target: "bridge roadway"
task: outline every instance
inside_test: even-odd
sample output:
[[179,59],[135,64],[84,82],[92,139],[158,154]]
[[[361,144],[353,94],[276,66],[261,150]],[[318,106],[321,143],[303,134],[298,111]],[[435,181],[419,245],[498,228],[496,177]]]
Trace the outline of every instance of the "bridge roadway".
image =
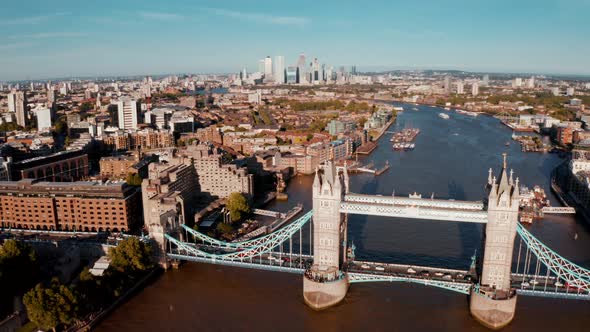
[[[469,291],[473,284],[472,277],[467,270],[450,269],[417,265],[383,263],[364,261],[349,261],[346,268],[350,283],[373,282],[409,282],[446,289],[469,295]],[[188,255],[183,251],[174,250],[167,255],[173,259],[223,265],[290,273],[303,274],[306,268],[310,267],[313,262],[313,256],[275,252],[267,253],[254,257],[244,257],[238,260],[200,257],[193,255]],[[562,284],[555,285],[557,279],[553,276],[547,277],[512,273],[512,287],[516,289],[518,294],[529,296],[590,300],[590,293]],[[234,252],[234,250],[213,246],[185,243],[197,249],[217,254]],[[529,284],[523,287],[523,281]]]

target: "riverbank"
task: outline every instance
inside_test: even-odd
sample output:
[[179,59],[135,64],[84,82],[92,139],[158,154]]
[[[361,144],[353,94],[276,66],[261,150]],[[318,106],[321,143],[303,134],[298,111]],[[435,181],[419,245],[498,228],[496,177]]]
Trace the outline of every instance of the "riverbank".
[[150,282],[155,282],[162,273],[164,271],[160,268],[156,267],[149,272],[146,276],[141,279],[132,287],[118,298],[108,307],[96,313],[90,315],[88,319],[80,324],[71,327],[66,330],[68,332],[86,332],[91,330],[104,319],[109,316],[112,312],[124,303],[129,300],[141,290]]

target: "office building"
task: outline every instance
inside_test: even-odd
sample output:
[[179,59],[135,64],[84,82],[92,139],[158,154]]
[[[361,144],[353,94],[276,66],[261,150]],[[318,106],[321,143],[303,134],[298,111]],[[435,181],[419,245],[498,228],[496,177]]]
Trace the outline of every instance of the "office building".
[[482,86],[486,87],[489,86],[489,75],[487,74],[486,73],[483,77],[483,79]]
[[303,84],[308,82],[307,70],[306,63],[306,58],[304,53],[300,53],[297,63],[298,73],[298,83]]
[[139,118],[139,112],[138,105],[137,101],[129,98],[123,98],[117,102],[118,110],[118,122],[119,128],[124,129],[137,129],[138,122]]
[[272,60],[270,56],[267,56],[264,60],[264,72],[265,78],[271,78],[273,73],[272,70]]
[[285,67],[284,56],[277,56],[275,57],[274,68],[274,79],[275,83],[280,84],[286,83],[285,82]]
[[288,66],[286,70],[286,82],[289,84],[294,84],[299,83],[298,74],[298,67],[294,66]]
[[320,64],[318,59],[316,58],[315,57],[313,61],[311,64],[311,70],[310,81],[314,83],[318,83],[321,78],[320,75]]
[[17,124],[22,127],[26,127],[29,123],[29,118],[27,110],[27,102],[26,95],[24,91],[13,91],[8,94],[8,108],[9,112],[15,113],[16,119]]

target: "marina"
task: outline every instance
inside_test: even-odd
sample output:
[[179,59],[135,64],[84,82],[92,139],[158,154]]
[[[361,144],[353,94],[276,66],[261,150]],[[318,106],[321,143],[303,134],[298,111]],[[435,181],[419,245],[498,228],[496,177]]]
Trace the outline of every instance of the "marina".
[[421,129],[415,128],[407,128],[399,132],[395,132],[393,136],[390,140],[390,142],[394,142],[392,146],[394,150],[399,151],[406,151],[413,150],[415,147],[414,141],[419,134]]

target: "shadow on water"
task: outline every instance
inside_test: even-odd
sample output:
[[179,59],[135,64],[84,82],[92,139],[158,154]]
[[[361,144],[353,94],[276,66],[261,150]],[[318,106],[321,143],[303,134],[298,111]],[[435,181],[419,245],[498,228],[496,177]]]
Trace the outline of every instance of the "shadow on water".
[[[459,258],[460,262],[456,262],[460,264],[470,263],[470,259],[476,250],[481,247],[482,235],[482,225],[472,223],[458,222],[457,225],[459,232],[459,238],[461,242],[461,246],[462,250]],[[448,184],[449,192],[449,198],[456,200],[467,200],[463,186],[452,179]]]

